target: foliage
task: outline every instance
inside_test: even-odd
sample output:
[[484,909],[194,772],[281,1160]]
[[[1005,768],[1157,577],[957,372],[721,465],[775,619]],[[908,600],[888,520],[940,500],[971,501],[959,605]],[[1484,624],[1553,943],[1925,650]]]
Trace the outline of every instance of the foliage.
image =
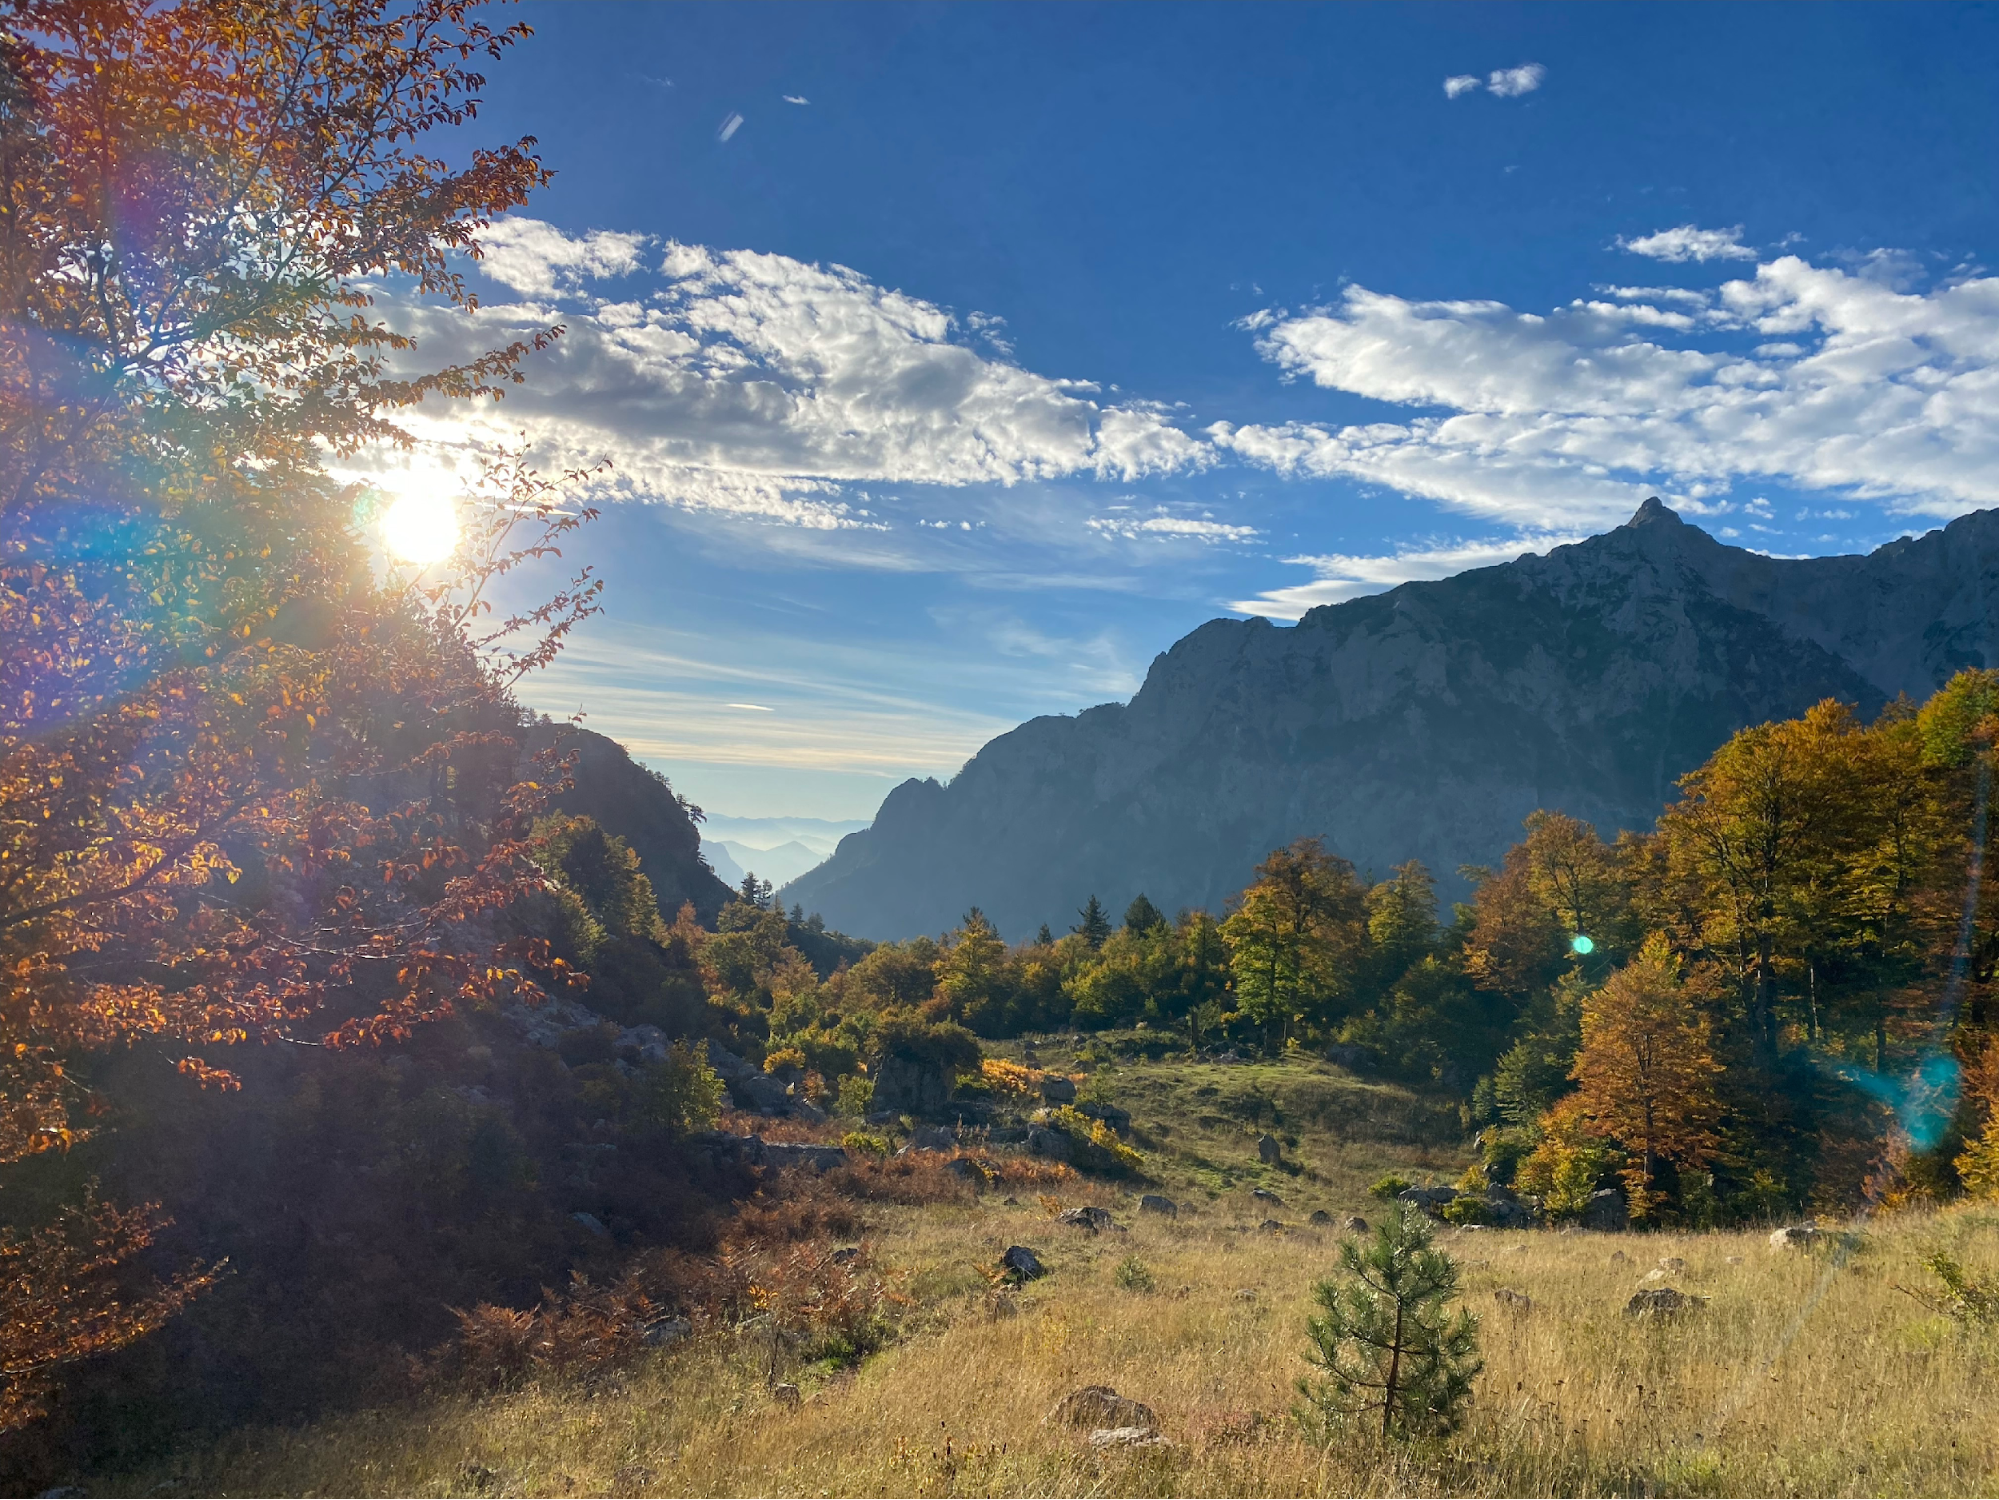
[[1468,1310],[1448,1311],[1459,1292],[1456,1262],[1433,1246],[1431,1229],[1422,1213],[1408,1209],[1384,1219],[1369,1239],[1347,1238],[1340,1246],[1340,1276],[1318,1282],[1312,1290],[1321,1312],[1307,1321],[1307,1362],[1324,1373],[1322,1378],[1300,1378],[1298,1388],[1312,1411],[1336,1427],[1379,1413],[1382,1435],[1418,1436],[1449,1429],[1459,1420],[1483,1363],[1477,1356],[1477,1320]]
[[1126,1290],[1136,1292],[1150,1292],[1156,1288],[1156,1281],[1151,1271],[1139,1257],[1132,1255],[1121,1261],[1114,1271],[1113,1278],[1117,1285]]
[[1899,1288],[1935,1312],[1968,1326],[1985,1328],[1999,1326],[1999,1282],[1979,1278],[1969,1273],[1958,1259],[1941,1249],[1933,1249],[1921,1256],[1921,1264],[1936,1278],[1941,1290]]
[[1366,951],[1367,925],[1365,894],[1348,862],[1326,852],[1320,840],[1307,838],[1272,853],[1256,869],[1254,882],[1238,896],[1220,930],[1228,945],[1239,1006],[1247,1018],[1264,1030],[1267,1045],[1277,1031],[1287,1036],[1302,1021],[1324,1022],[1337,1016],[1355,998],[1360,961]]
[[1132,1175],[1143,1173],[1144,1155],[1122,1141],[1104,1122],[1085,1115],[1074,1107],[1065,1105],[1048,1112],[1047,1121],[1050,1128],[1060,1131],[1070,1139],[1074,1164],[1081,1169],[1108,1175]]
[[1536,1146],[1519,1161],[1514,1180],[1516,1190],[1541,1195],[1544,1212],[1552,1219],[1563,1220],[1579,1216],[1604,1179],[1622,1160],[1621,1155],[1588,1125],[1581,1100],[1572,1094],[1553,1107],[1540,1123],[1541,1138]]
[[854,1118],[863,1118],[872,1111],[874,1090],[873,1080],[855,1074],[840,1079],[837,1097],[837,1112],[843,1116]]
[[1415,1185],[1407,1178],[1392,1173],[1378,1179],[1369,1189],[1371,1195],[1379,1199],[1391,1201],[1397,1198],[1400,1194]]

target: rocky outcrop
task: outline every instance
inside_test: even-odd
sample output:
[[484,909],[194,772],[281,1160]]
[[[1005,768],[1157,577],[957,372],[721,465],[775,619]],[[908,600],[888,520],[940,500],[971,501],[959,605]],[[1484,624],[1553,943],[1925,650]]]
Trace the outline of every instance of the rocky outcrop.
[[847,836],[834,856],[784,892],[844,930],[884,939],[946,929],[975,903],[1012,939],[1045,922],[1061,931],[1092,892],[1114,909],[1142,890],[1161,908],[1220,907],[1269,849],[1311,834],[1376,876],[1414,856],[1432,868],[1447,898],[1461,894],[1460,864],[1497,862],[1533,809],[1556,808],[1593,822],[1604,835],[1649,827],[1680,777],[1738,729],[1839,697],[1870,715],[1899,693],[1923,698],[1959,668],[1999,663],[1999,512],[1980,512],[1864,556],[1779,560],[1725,545],[1650,501],[1622,528],[1549,553],[1313,610],[1288,630],[1259,619],[1210,621],[1157,658],[1132,702],[1034,720],[987,744],[949,784],[909,780],[889,794],[870,829]]

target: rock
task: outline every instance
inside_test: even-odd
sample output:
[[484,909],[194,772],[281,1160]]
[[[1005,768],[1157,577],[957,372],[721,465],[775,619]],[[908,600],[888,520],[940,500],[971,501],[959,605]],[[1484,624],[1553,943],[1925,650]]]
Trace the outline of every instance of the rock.
[[1089,1229],[1092,1233],[1119,1229],[1108,1211],[1098,1206],[1086,1205],[1066,1211],[1058,1215],[1055,1222]]
[[802,1403],[802,1393],[797,1385],[789,1383],[778,1383],[771,1388],[771,1395],[774,1401],[781,1406],[796,1407]]
[[834,1250],[828,1258],[834,1264],[844,1265],[851,1264],[860,1257],[862,1247],[856,1246],[847,1246]]
[[1139,1201],[1139,1212],[1157,1214],[1172,1218],[1177,1218],[1179,1207],[1170,1199],[1158,1194],[1144,1194]]
[[726,1081],[729,1092],[739,1109],[773,1117],[789,1113],[792,1101],[786,1086],[780,1081],[760,1071],[754,1071]]
[[1279,1195],[1269,1190],[1260,1187],[1252,1190],[1251,1195],[1252,1199],[1259,1202],[1279,1207],[1286,1206],[1284,1201]]
[[1257,1227],[1259,1232],[1270,1233],[1283,1233],[1288,1226],[1277,1220],[1272,1219],[1264,1219]]
[[1046,1271],[1036,1252],[1025,1246],[1016,1245],[1008,1247],[1000,1259],[1000,1265],[1003,1271],[1018,1281],[1034,1280],[1045,1275]]
[[1092,1449],[1099,1451],[1113,1451],[1153,1449],[1162,1449],[1170,1447],[1169,1441],[1155,1429],[1147,1426],[1132,1425],[1096,1430],[1090,1433],[1088,1441]]
[[957,1157],[945,1162],[945,1169],[976,1187],[983,1188],[998,1177],[997,1169],[991,1164],[979,1159]]
[[1346,1231],[1361,1234],[1368,1234],[1371,1228],[1368,1221],[1364,1218],[1359,1216],[1350,1216],[1345,1221],[1343,1227]]
[[793,1094],[789,1111],[792,1117],[810,1123],[824,1123],[829,1117],[826,1111],[801,1094]]
[[1077,1092],[1074,1082],[1065,1076],[1057,1074],[1048,1074],[1043,1077],[1040,1083],[1040,1089],[1043,1099],[1048,1103],[1056,1105],[1074,1103]]
[[1322,1209],[1313,1211],[1308,1222],[1315,1227],[1330,1227],[1333,1222],[1333,1216],[1327,1211]]
[[738,1078],[745,1078],[759,1071],[740,1057],[711,1040],[706,1043],[711,1068],[726,1083],[731,1083]]
[[1092,1385],[1073,1391],[1056,1403],[1043,1420],[1045,1425],[1065,1425],[1096,1428],[1125,1428],[1156,1429],[1156,1417],[1151,1408],[1143,1403],[1120,1395],[1110,1386]]
[[881,1108],[920,1117],[936,1115],[945,1111],[955,1090],[955,1078],[949,1069],[941,1065],[892,1053],[881,1059],[875,1070],[874,1103]]
[[1708,1298],[1690,1295],[1670,1287],[1641,1289],[1631,1297],[1624,1309],[1625,1316],[1635,1318],[1668,1318],[1699,1310],[1704,1307]]
[[869,1112],[864,1118],[864,1123],[870,1127],[894,1126],[898,1121],[900,1117],[897,1111],[890,1109],[881,1109]]
[[1274,1165],[1280,1162],[1282,1157],[1281,1143],[1272,1135],[1266,1133],[1258,1136],[1257,1147],[1260,1160],[1266,1165]]
[[585,1211],[575,1211],[569,1217],[593,1235],[599,1237],[608,1237],[609,1232],[604,1224],[596,1216]]
[[774,1168],[801,1166],[820,1172],[849,1164],[849,1157],[845,1147],[812,1143],[790,1143],[766,1142],[761,1146],[765,1163]]
[[1362,1046],[1345,1044],[1335,1044],[1327,1048],[1326,1057],[1330,1062],[1354,1072],[1365,1072],[1373,1070],[1374,1057],[1370,1049]]
[[1686,1268],[1686,1264],[1683,1258],[1676,1256],[1667,1256],[1659,1259],[1656,1264],[1658,1270],[1667,1273],[1676,1273],[1683,1272]]
[[1131,1128],[1131,1117],[1128,1111],[1112,1104],[1098,1103],[1079,1105],[1079,1112],[1087,1117],[1100,1121],[1113,1131],[1121,1135],[1128,1134]]
[[1580,1218],[1581,1227],[1591,1230],[1617,1232],[1629,1229],[1629,1215],[1624,1195],[1616,1189],[1602,1189],[1592,1194]]
[[955,1133],[948,1127],[940,1125],[920,1125],[913,1131],[905,1149],[923,1151],[947,1152],[956,1148]]
[[1780,1228],[1772,1232],[1768,1240],[1770,1250],[1774,1252],[1789,1250],[1810,1250],[1816,1247],[1823,1237],[1823,1232],[1817,1226],[1808,1224]]
[[1047,1159],[1065,1162],[1070,1160],[1072,1153],[1072,1144],[1066,1133],[1037,1125],[1029,1128],[1025,1146],[1031,1155]]
[[1731,1265],[1738,1265],[1743,1264],[1743,1257],[1739,1256],[1729,1256],[1725,1258],[1725,1263]]
[[668,1347],[691,1335],[691,1322],[683,1316],[658,1320],[646,1326],[641,1335],[642,1342],[646,1347],[657,1348]]
[[1612,1252],[1609,1258],[1613,1265],[1627,1262],[1629,1258],[1623,1250],[1620,1249]]
[[1438,1216],[1442,1207],[1451,1202],[1459,1195],[1454,1187],[1410,1187],[1397,1195],[1398,1202],[1414,1206],[1433,1216]]
[[1257,1299],[1257,1292],[1251,1288],[1240,1288],[1233,1294],[1235,1300],[1247,1303],[1254,1303]]
[[1669,1273],[1662,1269],[1656,1268],[1647,1272],[1642,1279],[1645,1282],[1662,1282]]
[[1499,1287],[1494,1290],[1495,1301],[1521,1312],[1530,1311],[1534,1303],[1528,1295],[1507,1287]]

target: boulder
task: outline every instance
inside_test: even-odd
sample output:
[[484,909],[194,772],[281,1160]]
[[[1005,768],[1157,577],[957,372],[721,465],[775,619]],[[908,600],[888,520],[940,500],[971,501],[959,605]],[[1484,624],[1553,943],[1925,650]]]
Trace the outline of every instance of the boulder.
[[834,1250],[828,1258],[833,1264],[844,1265],[850,1264],[857,1260],[862,1252],[860,1246],[847,1246]]
[[1617,1232],[1629,1229],[1629,1213],[1624,1195],[1616,1189],[1602,1189],[1594,1193],[1585,1206],[1579,1221],[1582,1228],[1592,1230]]
[[1093,1385],[1075,1390],[1058,1401],[1043,1420],[1045,1425],[1065,1425],[1095,1428],[1141,1428],[1149,1431],[1156,1429],[1156,1417],[1151,1408],[1144,1403],[1122,1396],[1109,1386]]
[[1335,1044],[1328,1047],[1326,1054],[1327,1060],[1355,1072],[1371,1071],[1374,1059],[1371,1051],[1366,1047],[1347,1044]]
[[1817,1226],[1808,1224],[1780,1228],[1772,1232],[1767,1241],[1772,1252],[1791,1250],[1809,1251],[1817,1246],[1823,1238],[1823,1232]]
[[849,1157],[845,1147],[811,1143],[788,1143],[766,1142],[761,1146],[765,1164],[775,1168],[801,1166],[820,1172],[849,1164]]
[[1045,1275],[1046,1271],[1036,1252],[1025,1246],[1015,1245],[1009,1247],[1000,1257],[1001,1270],[1017,1281],[1033,1280]]
[[1098,1206],[1086,1205],[1063,1212],[1057,1216],[1056,1222],[1072,1226],[1085,1228],[1095,1233],[1105,1230],[1115,1230],[1119,1228],[1108,1211]]
[[983,1187],[998,1177],[997,1168],[984,1160],[964,1157],[957,1157],[945,1162],[945,1169],[976,1187]]
[[604,1224],[594,1215],[585,1211],[576,1211],[569,1216],[595,1237],[608,1237],[609,1232]]
[[1706,1297],[1687,1294],[1670,1287],[1643,1288],[1629,1299],[1624,1309],[1625,1316],[1635,1318],[1667,1318],[1701,1310],[1708,1301]]
[[1683,1258],[1676,1256],[1667,1256],[1659,1259],[1655,1267],[1662,1272],[1669,1273],[1685,1272],[1686,1264]]
[[738,1108],[768,1116],[778,1116],[788,1113],[792,1102],[789,1092],[782,1082],[760,1071],[751,1070],[736,1077],[725,1080],[728,1091]]
[[691,1322],[682,1316],[658,1320],[646,1326],[641,1335],[642,1343],[647,1347],[657,1348],[668,1347],[689,1336],[691,1332]]
[[1333,1216],[1327,1211],[1322,1209],[1313,1211],[1308,1222],[1315,1227],[1330,1227],[1333,1222]]
[[793,1118],[816,1124],[826,1122],[829,1117],[826,1111],[801,1094],[795,1093],[791,1096],[790,1113]]
[[1131,1117],[1129,1112],[1115,1105],[1103,1103],[1079,1105],[1079,1112],[1088,1117],[1100,1121],[1113,1131],[1121,1135],[1128,1134],[1131,1128]]
[[1047,1159],[1065,1162],[1070,1160],[1072,1153],[1072,1143],[1065,1133],[1038,1125],[1029,1127],[1026,1142],[1026,1148],[1030,1154]]
[[1073,1103],[1077,1092],[1074,1082],[1065,1076],[1057,1074],[1047,1074],[1040,1080],[1040,1088],[1043,1099],[1048,1103],[1057,1105]]
[[790,1383],[779,1383],[772,1387],[771,1394],[774,1401],[781,1406],[796,1407],[802,1403],[802,1392],[797,1385]]
[[1154,1428],[1134,1425],[1092,1431],[1088,1439],[1091,1449],[1099,1451],[1119,1451],[1165,1449],[1171,1446],[1167,1439]]
[[1257,1227],[1259,1232],[1270,1233],[1281,1233],[1288,1227],[1280,1221],[1273,1219],[1264,1219]]
[[1499,1228],[1518,1229],[1532,1227],[1535,1217],[1529,1208],[1513,1195],[1502,1189],[1495,1189],[1488,1192],[1481,1200],[1487,1223]]
[[727,1084],[740,1077],[745,1077],[759,1071],[740,1057],[711,1040],[706,1043],[711,1069]]
[[937,1115],[946,1111],[955,1090],[955,1078],[947,1067],[893,1053],[881,1059],[875,1070],[874,1102],[879,1108],[920,1117]]
[[1258,1202],[1279,1207],[1285,1206],[1284,1200],[1277,1194],[1267,1189],[1257,1188],[1251,1191],[1252,1199]]
[[1257,1299],[1257,1292],[1252,1288],[1240,1288],[1233,1295],[1235,1300],[1247,1303],[1254,1303]]
[[1278,1164],[1282,1158],[1282,1145],[1272,1134],[1264,1133],[1258,1137],[1257,1146],[1259,1157],[1264,1164],[1271,1165]]
[[1416,1207],[1433,1216],[1439,1215],[1442,1207],[1451,1202],[1459,1195],[1454,1187],[1411,1187],[1397,1194],[1397,1202]]
[[923,1125],[917,1127],[910,1136],[906,1149],[922,1151],[949,1152],[957,1146],[954,1132],[948,1127],[941,1125]]

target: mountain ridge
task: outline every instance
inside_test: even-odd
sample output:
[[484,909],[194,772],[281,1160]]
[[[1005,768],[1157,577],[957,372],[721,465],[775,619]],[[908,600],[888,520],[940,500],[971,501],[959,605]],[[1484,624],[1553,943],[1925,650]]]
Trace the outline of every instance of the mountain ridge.
[[1999,631],[1999,512],[1982,511],[1861,555],[1784,560],[1725,545],[1651,499],[1624,526],[1550,552],[1313,609],[1288,629],[1258,618],[1209,620],[1157,656],[1131,702],[1031,720],[986,744],[947,785],[912,779],[892,790],[874,821],[783,892],[841,929],[883,939],[945,929],[976,903],[1012,938],[1045,921],[1060,930],[1089,893],[1117,906],[1142,890],[1162,907],[1220,905],[1267,849],[1311,833],[1377,876],[1408,857],[1422,858],[1453,892],[1459,864],[1495,862],[1536,806],[1556,807],[1614,831],[1649,826],[1677,780],[1737,729],[1838,697],[1869,717],[1901,692],[1920,699],[1961,667],[1992,665]]

